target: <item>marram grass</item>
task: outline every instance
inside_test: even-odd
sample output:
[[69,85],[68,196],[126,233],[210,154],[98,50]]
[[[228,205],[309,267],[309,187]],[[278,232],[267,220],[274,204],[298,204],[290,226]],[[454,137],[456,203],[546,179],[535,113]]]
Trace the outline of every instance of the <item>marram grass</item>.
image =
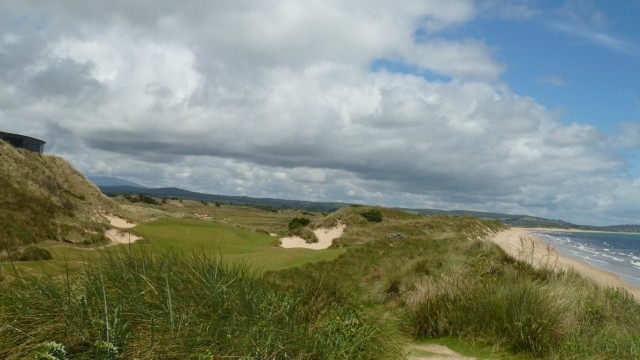
[[339,294],[319,288],[305,290],[287,290],[256,277],[245,266],[228,264],[202,255],[179,256],[136,251],[119,253],[99,252],[80,272],[57,279],[23,276],[0,291],[0,359],[45,358],[64,349],[64,359],[207,359],[230,358],[259,359],[396,359],[401,354],[393,340],[382,335],[375,320],[366,316],[363,310]]

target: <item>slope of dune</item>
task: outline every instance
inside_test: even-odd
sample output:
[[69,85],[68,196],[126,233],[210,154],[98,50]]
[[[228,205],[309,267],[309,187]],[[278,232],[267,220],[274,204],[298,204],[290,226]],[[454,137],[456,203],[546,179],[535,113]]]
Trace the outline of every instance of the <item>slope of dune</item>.
[[78,244],[88,244],[105,242],[104,232],[109,226],[105,213],[121,214],[122,210],[119,205],[102,194],[98,188],[61,156],[44,155],[13,147],[0,140],[0,251],[46,240],[55,240]]

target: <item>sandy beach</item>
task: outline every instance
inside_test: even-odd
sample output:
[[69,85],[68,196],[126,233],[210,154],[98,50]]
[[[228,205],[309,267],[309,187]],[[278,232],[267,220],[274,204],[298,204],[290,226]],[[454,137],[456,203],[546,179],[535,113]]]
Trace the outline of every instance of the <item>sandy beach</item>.
[[572,269],[602,286],[607,287],[626,288],[640,303],[640,288],[633,287],[624,283],[617,275],[611,272],[597,268],[591,265],[562,255],[552,246],[542,241],[529,231],[535,229],[513,228],[498,233],[491,239],[509,254],[517,259],[526,261],[537,267],[546,267],[561,270],[567,270]]
[[331,228],[320,228],[313,231],[319,241],[316,243],[308,243],[303,239],[299,237],[285,237],[280,239],[282,248],[304,248],[316,250],[328,249],[332,244],[333,240],[340,237],[344,233],[345,225],[340,223],[338,226]]

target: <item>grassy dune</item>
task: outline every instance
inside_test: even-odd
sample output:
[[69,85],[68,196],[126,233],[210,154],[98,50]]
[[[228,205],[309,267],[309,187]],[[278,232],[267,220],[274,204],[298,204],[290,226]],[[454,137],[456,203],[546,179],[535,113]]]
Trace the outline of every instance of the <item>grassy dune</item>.
[[[273,213],[244,207],[216,206],[187,202],[147,207],[156,214],[163,213],[171,216],[133,228],[146,239],[141,244],[113,246],[95,252],[53,243],[45,244],[55,256],[51,261],[0,266],[0,281],[5,280],[0,296],[0,358],[33,358],[38,353],[60,358],[148,359],[169,358],[217,359],[230,357],[260,359],[382,359],[405,358],[408,343],[441,342],[477,358],[527,359],[637,359],[640,355],[640,306],[623,290],[600,288],[574,273],[536,269],[510,257],[497,246],[483,240],[504,226],[468,217],[425,217],[383,208],[349,207],[327,216],[307,213],[315,227],[347,223],[346,233],[329,250],[281,249],[267,232],[285,233],[287,221],[302,215],[298,212]],[[371,211],[379,213],[381,221],[362,214]]]
[[55,156],[40,154],[12,147],[0,140],[0,257],[7,256],[4,252],[13,248],[48,240],[56,240],[77,243],[99,243],[107,241],[102,234],[106,227],[105,223],[95,216],[101,212],[120,212],[117,204],[106,197],[79,172],[63,159]]

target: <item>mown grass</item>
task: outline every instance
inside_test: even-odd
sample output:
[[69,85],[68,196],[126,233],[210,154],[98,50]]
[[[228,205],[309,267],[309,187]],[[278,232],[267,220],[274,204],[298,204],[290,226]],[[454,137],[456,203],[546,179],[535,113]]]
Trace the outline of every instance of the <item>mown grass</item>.
[[151,359],[200,358],[245,358],[334,359],[347,358],[362,359],[399,357],[397,343],[382,331],[378,320],[367,317],[363,310],[347,297],[338,292],[317,285],[313,288],[285,289],[255,277],[245,266],[228,264],[205,255],[181,255],[135,251],[118,253],[100,252],[79,274],[64,277],[61,281],[48,277],[25,276],[0,292],[0,358],[13,359],[33,358],[38,351],[47,351],[43,344],[53,342],[64,346],[68,358],[116,359],[145,358]]

